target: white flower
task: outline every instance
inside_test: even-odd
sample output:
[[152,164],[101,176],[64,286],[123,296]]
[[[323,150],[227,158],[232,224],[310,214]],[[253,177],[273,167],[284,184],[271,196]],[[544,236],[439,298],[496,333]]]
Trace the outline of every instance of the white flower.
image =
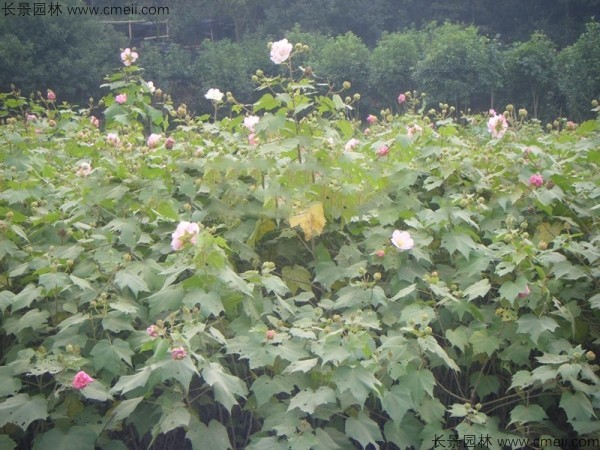
[[359,143],[358,139],[352,138],[351,139],[347,141],[344,147],[345,152],[346,151],[350,151],[354,149]]
[[293,48],[292,44],[288,42],[288,39],[283,39],[272,44],[270,55],[270,59],[276,64],[280,64],[287,60],[289,57]]
[[148,81],[147,84],[147,86],[150,92],[153,93],[156,91],[156,87],[154,85],[152,81]]
[[125,66],[129,66],[134,63],[138,58],[138,53],[134,51],[130,51],[132,50],[130,48],[126,48],[121,54],[121,59],[123,63]]
[[224,96],[224,94],[218,89],[210,88],[204,97],[210,100],[217,102],[221,102]]
[[257,116],[252,115],[244,118],[244,120],[243,125],[248,129],[251,131],[255,131],[254,130],[255,125],[259,122],[259,117]]
[[391,240],[392,244],[399,250],[403,251],[406,250],[410,250],[414,246],[414,242],[409,233],[406,231],[394,230]]

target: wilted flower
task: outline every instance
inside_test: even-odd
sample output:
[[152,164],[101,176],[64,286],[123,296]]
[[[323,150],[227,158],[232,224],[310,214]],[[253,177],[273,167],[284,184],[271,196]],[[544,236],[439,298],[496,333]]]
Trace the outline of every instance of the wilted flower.
[[138,56],[137,52],[133,51],[129,48],[127,48],[122,52],[121,53],[121,59],[123,63],[125,66],[129,66],[134,63],[138,58]]
[[176,360],[180,360],[184,359],[187,355],[187,354],[186,350],[182,347],[176,347],[172,349],[171,350],[171,355],[172,359]]
[[150,337],[154,338],[159,336],[159,328],[155,325],[154,324],[147,327],[146,332]]
[[422,131],[422,127],[416,124],[415,125],[408,127],[407,128],[407,134],[409,137],[413,137],[416,134],[421,132]]
[[92,172],[92,168],[90,164],[87,162],[82,162],[79,167],[77,171],[77,175],[81,177],[86,177]]
[[293,47],[291,43],[290,44],[286,38],[281,40],[273,43],[271,48],[270,55],[270,59],[276,64],[280,64],[288,59],[292,51]]
[[173,137],[170,136],[166,138],[165,143],[165,148],[169,150],[170,150],[174,147],[175,141]]
[[530,290],[527,284],[524,291],[519,293],[518,296],[519,298],[523,298],[527,297],[530,293]]
[[248,141],[250,145],[258,145],[259,142],[257,137],[255,133],[250,133],[248,136]]
[[354,149],[359,143],[359,140],[354,138],[352,138],[348,140],[345,145],[344,148],[345,151],[350,151]]
[[275,330],[270,329],[266,331],[266,339],[268,340],[273,340],[276,334]]
[[218,89],[212,88],[207,91],[207,92],[205,96],[206,99],[211,100],[217,102],[221,102],[224,96],[224,94]]
[[371,132],[370,128],[366,128],[363,132],[365,136],[371,135],[370,134]]
[[127,100],[127,95],[124,93],[120,94],[119,94],[115,97],[115,101],[119,104],[124,104]]
[[112,145],[116,147],[117,146],[120,144],[120,140],[119,136],[115,133],[109,133],[106,137],[107,142]]
[[48,89],[47,92],[47,99],[50,101],[54,101],[56,99],[56,95],[55,94],[52,90]]
[[394,230],[391,240],[392,244],[398,249],[402,251],[409,250],[414,246],[414,242],[409,233],[406,231]]
[[95,381],[95,380],[84,371],[79,371],[74,377],[72,382],[72,386],[76,389],[82,389],[89,385],[91,383]]
[[385,145],[383,145],[377,150],[377,154],[379,157],[386,156],[389,152],[389,147]]
[[505,133],[508,128],[508,123],[504,115],[495,115],[489,119],[488,124],[488,130],[491,134],[493,138],[500,139]]
[[377,121],[378,120],[377,117],[371,114],[368,116],[367,117],[367,122],[371,125],[375,124]]
[[375,251],[374,254],[376,256],[379,258],[383,258],[385,255],[385,251],[383,249],[379,249]]
[[94,127],[98,128],[100,123],[98,118],[97,118],[94,116],[90,116],[90,122]]
[[26,114],[26,121],[31,122],[36,122],[38,118],[37,117],[35,114]]
[[157,147],[159,142],[161,138],[161,135],[152,133],[149,137],[148,136],[147,143],[148,147],[153,148]]
[[539,187],[540,187],[544,184],[544,180],[541,174],[534,174],[530,176],[529,183],[534,186]]
[[175,231],[172,235],[172,241],[171,245],[174,250],[178,250],[182,249],[185,244],[189,242],[189,243],[196,244],[196,240],[200,230],[198,223],[192,223],[185,221],[180,222]]
[[577,124],[576,123],[571,121],[567,121],[566,125],[566,129],[569,130],[575,130],[577,128]]
[[405,102],[406,100],[406,95],[402,93],[400,95],[399,93],[398,100],[397,98],[399,104],[401,104]]
[[252,115],[244,118],[243,125],[248,129],[254,133],[254,129],[255,125],[259,122],[259,117],[257,116]]

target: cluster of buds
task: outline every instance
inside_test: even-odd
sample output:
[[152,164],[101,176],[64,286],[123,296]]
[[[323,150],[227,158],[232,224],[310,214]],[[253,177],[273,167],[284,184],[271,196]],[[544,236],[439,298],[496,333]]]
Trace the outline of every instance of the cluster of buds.
[[269,261],[265,261],[262,265],[261,269],[261,273],[262,275],[266,275],[275,270],[276,266],[274,262]]

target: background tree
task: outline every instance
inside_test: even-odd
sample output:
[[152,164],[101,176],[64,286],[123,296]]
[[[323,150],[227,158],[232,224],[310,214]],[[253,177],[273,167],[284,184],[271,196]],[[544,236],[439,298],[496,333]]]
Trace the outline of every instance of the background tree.
[[72,0],[61,2],[63,14],[52,16],[12,16],[0,15],[0,90],[7,91],[13,83],[25,93],[44,91],[49,88],[56,90],[60,100],[84,102],[91,96],[97,97],[100,93],[99,85],[103,82],[104,75],[112,70],[119,61],[119,48],[125,46],[126,42],[125,36],[117,32],[110,26],[103,24],[93,17],[67,15],[65,9],[67,5],[81,5],[82,2]]
[[557,52],[554,44],[544,33],[534,33],[528,41],[516,44],[506,52],[508,82],[507,90],[511,96],[510,103],[527,102],[523,104],[535,117],[539,117],[541,104],[547,104],[558,94],[558,88],[556,80],[556,62]]
[[569,114],[579,118],[590,116],[590,101],[600,97],[600,23],[592,22],[587,25],[586,30],[574,44],[561,51],[558,60],[558,82],[562,93],[565,97]]

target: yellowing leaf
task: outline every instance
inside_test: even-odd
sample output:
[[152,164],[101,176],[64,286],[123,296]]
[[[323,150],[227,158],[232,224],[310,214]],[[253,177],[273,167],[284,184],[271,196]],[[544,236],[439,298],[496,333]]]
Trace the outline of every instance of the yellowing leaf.
[[313,237],[321,234],[325,225],[325,220],[323,204],[319,201],[308,208],[308,209],[298,214],[292,216],[289,220],[291,227],[300,226],[307,241],[311,240]]

